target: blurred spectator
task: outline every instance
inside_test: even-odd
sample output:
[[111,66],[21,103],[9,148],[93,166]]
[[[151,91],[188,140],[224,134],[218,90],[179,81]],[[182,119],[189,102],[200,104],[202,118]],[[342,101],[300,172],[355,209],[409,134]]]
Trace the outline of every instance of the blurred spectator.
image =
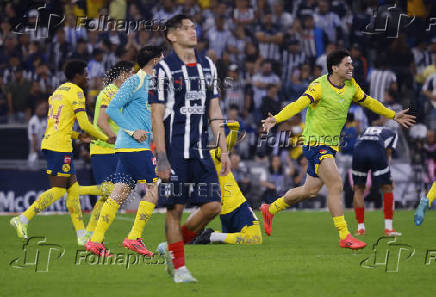
[[264,16],[262,22],[258,26],[256,30],[256,37],[259,43],[259,47],[260,55],[265,59],[269,59],[280,60],[280,47],[282,43],[283,39],[283,34],[280,30],[279,26],[273,22],[273,17],[271,11],[267,10]]
[[327,39],[325,32],[320,28],[315,26],[314,19],[312,15],[308,15],[304,17],[304,28],[302,32],[302,45],[303,51],[309,59],[314,60],[319,57],[324,53],[325,44],[325,40]]
[[248,102],[249,98],[245,96],[245,83],[241,78],[239,72],[239,67],[234,64],[229,66],[227,74],[228,79],[227,80],[229,87],[225,89],[224,102],[224,109],[226,110],[233,105],[237,106],[241,114],[245,118],[248,112],[247,110],[251,102]]
[[239,66],[243,66],[243,64],[245,57],[244,51],[247,43],[252,41],[251,37],[246,34],[246,31],[243,25],[237,25],[234,31],[232,36],[227,45],[228,45],[228,49],[227,49],[231,54],[231,58],[232,62],[239,64]]
[[272,66],[270,60],[264,60],[261,64],[261,71],[255,74],[252,79],[253,89],[254,93],[253,97],[254,119],[255,122],[260,122],[261,118],[261,110],[262,98],[267,95],[268,89],[270,85],[274,85],[278,88],[280,88],[280,79],[276,74],[272,72]]
[[320,0],[318,3],[319,7],[318,12],[314,16],[316,27],[320,28],[326,32],[329,41],[335,43],[337,42],[338,38],[342,38],[342,32],[341,23],[338,15],[330,11],[330,3],[326,0]]
[[46,94],[50,94],[58,87],[59,83],[59,78],[50,71],[47,64],[43,63],[38,66],[38,67],[36,71],[36,77],[32,80],[39,84],[41,92]]
[[430,53],[427,49],[427,45],[426,41],[424,39],[417,41],[417,46],[413,47],[412,50],[411,49],[414,58],[415,72],[417,74],[422,72],[427,66],[432,64],[432,57]]
[[370,90],[369,88],[369,95],[374,98],[384,103],[384,94],[388,89],[392,89],[396,90],[397,88],[396,82],[397,78],[394,72],[388,69],[386,65],[385,56],[380,54],[375,61],[375,68],[370,72],[368,78]]
[[436,134],[435,130],[428,130],[427,133],[427,137],[426,142],[424,145],[424,150],[426,151],[427,155],[427,159],[426,161],[429,178],[428,178],[430,182],[435,180],[436,170]]
[[48,29],[40,19],[39,21],[39,14],[38,10],[34,9],[31,9],[27,14],[27,21],[28,23],[26,29],[26,34],[30,34],[30,40],[40,42],[45,39],[48,38]]
[[273,156],[270,160],[270,165],[267,171],[261,176],[260,183],[265,189],[264,196],[263,194],[265,203],[270,203],[276,200],[278,196],[282,194],[286,190],[284,186],[285,186],[285,171],[281,160],[279,156]]
[[3,80],[3,73],[0,69],[0,123],[7,123],[8,107],[7,93]]
[[31,111],[31,102],[29,102],[29,96],[32,83],[23,76],[23,70],[21,66],[18,66],[15,71],[15,76],[12,82],[6,85],[7,91],[8,106],[10,121],[23,123],[30,119]]
[[224,25],[226,19],[224,15],[219,15],[221,16],[216,16],[215,21],[215,26],[210,29],[207,33],[207,38],[209,42],[209,48],[213,50],[217,55],[218,58],[222,58],[223,52],[227,46],[232,37],[232,33],[227,29],[226,29]]
[[21,58],[20,53],[18,49],[18,43],[15,35],[11,33],[5,37],[3,47],[0,48],[0,68],[3,68],[8,64],[10,57],[15,56]]
[[393,40],[390,47],[386,52],[386,60],[387,64],[396,74],[397,78],[398,90],[400,90],[404,93],[408,93],[413,87],[413,77],[412,73],[413,69],[413,56],[409,48],[404,33],[397,38]]
[[246,196],[250,190],[252,186],[249,169],[244,163],[240,161],[240,157],[238,153],[234,152],[232,152],[230,156],[231,166],[231,170],[237,183],[240,188],[242,193]]
[[326,48],[326,52],[317,58],[315,64],[321,67],[322,67],[322,75],[327,74],[327,56],[336,49],[336,45],[333,43],[329,43]]
[[354,116],[352,113],[348,113],[345,125],[343,129],[342,130],[341,135],[340,152],[344,154],[351,155],[353,154],[354,146],[357,140],[361,130],[360,131],[359,122],[354,120]]
[[[44,52],[40,45],[38,41],[33,41],[29,43],[28,55],[24,63],[26,69],[32,73],[35,73],[37,69],[36,68],[42,63],[47,63],[47,56]],[[39,62],[35,64],[35,60],[39,60]]]
[[426,79],[433,74],[436,73],[436,49],[434,53],[433,51],[431,54],[432,60],[432,64],[431,64],[426,67],[420,73],[419,72],[415,78],[416,82],[420,84],[421,84],[425,83]]
[[[297,69],[298,70],[295,70],[287,81],[285,81],[283,88],[284,96],[287,101],[294,101],[298,99],[304,92],[307,89],[309,82],[307,70],[305,71],[301,71]],[[304,79],[303,75],[305,73],[306,77]]]
[[297,170],[295,170],[295,173],[293,177],[293,180],[295,187],[302,186],[305,182],[306,178],[306,174],[308,166],[308,162],[306,158],[302,155],[300,155],[300,156],[297,160]]
[[[99,48],[95,48],[93,52],[93,58],[89,61],[88,66],[88,77],[91,81],[91,85],[94,85],[93,82],[104,77],[105,71],[102,61],[103,61],[103,53]],[[95,85],[99,85],[96,82]]]
[[60,27],[56,32],[55,37],[49,48],[49,63],[56,73],[63,72],[62,68],[72,51],[71,45],[66,41],[65,36],[65,31]]
[[40,101],[36,104],[35,113],[31,118],[28,123],[28,129],[29,151],[28,160],[31,164],[38,159],[39,155],[41,151],[40,147],[46,128],[47,119],[46,118],[48,110],[48,103],[45,99],[44,101]]
[[74,59],[79,59],[83,60],[88,61],[89,57],[89,55],[87,49],[86,41],[84,39],[80,39],[78,40],[77,41],[77,45],[76,50],[72,53],[71,58]]
[[287,41],[286,42],[285,47],[282,54],[282,80],[286,82],[289,78],[291,73],[307,61],[305,54],[301,50],[300,44],[299,40],[292,39]]
[[[109,70],[116,62],[116,58],[115,51],[112,50],[112,44],[109,39],[103,39],[101,45],[101,49],[103,53],[102,63],[104,67],[105,70]],[[142,44],[146,44],[148,43],[144,43]]]
[[367,89],[366,86],[366,80],[365,80],[367,72],[367,60],[362,55],[358,44],[356,43],[352,45],[351,51],[351,55],[353,66],[353,77],[359,85],[363,90]]
[[313,16],[315,14],[317,6],[317,0],[306,0],[304,1],[300,1],[300,2],[297,7],[296,12],[298,18],[303,18],[306,16],[312,15]]
[[75,49],[77,44],[79,40],[86,40],[87,38],[87,33],[86,29],[82,26],[78,26],[78,24],[76,24],[76,19],[74,15],[68,15],[67,13],[66,18],[66,23],[64,28],[65,34],[65,39],[66,39],[68,43],[72,45],[73,49]]
[[100,47],[99,36],[99,35],[98,31],[94,30],[96,31],[88,31],[88,35],[87,50],[88,54],[91,55],[93,54],[94,50]]
[[430,107],[426,109],[429,110],[429,111],[426,117],[426,120],[430,128],[431,129],[436,130],[436,73],[435,73],[430,76],[427,79],[424,85],[423,84],[422,92],[423,96],[427,99],[427,105]]
[[233,12],[233,20],[236,25],[238,25],[249,26],[253,24],[255,19],[254,20],[255,15],[254,10],[251,8],[249,6],[248,0],[235,0],[235,8]]
[[262,118],[263,119],[267,118],[269,113],[274,114],[275,114],[279,113],[282,107],[281,99],[279,96],[279,86],[274,84],[269,86],[268,87],[267,95],[262,98],[261,110]]
[[179,5],[176,4],[176,1],[172,0],[162,0],[154,9],[153,14],[153,18],[157,21],[161,21],[165,22],[171,18],[172,17],[180,13],[181,13],[181,9]]
[[294,21],[294,19],[292,15],[284,10],[284,4],[283,0],[274,0],[272,7],[273,11],[273,22],[280,25],[282,31],[285,31],[290,28],[290,27]]

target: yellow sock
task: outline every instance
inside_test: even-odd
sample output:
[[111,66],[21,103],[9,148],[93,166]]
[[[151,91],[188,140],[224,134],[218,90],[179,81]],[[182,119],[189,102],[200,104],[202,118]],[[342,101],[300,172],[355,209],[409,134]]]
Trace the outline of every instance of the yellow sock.
[[52,204],[54,202],[63,197],[66,192],[65,188],[54,187],[42,193],[38,198],[23,214],[28,220],[31,220],[34,216],[42,211]]
[[128,239],[133,239],[142,238],[142,233],[148,220],[151,218],[155,206],[156,205],[151,202],[145,201],[140,201],[133,227],[128,235]]
[[79,189],[79,194],[80,196],[85,195],[93,195],[98,196],[103,195],[103,191],[101,189],[101,185],[94,185],[90,186],[80,186]]
[[113,199],[109,197],[102,207],[95,231],[91,239],[92,242],[103,242],[104,237],[105,233],[106,232],[113,221],[116,215],[116,213],[119,207],[118,203]]
[[101,195],[109,197],[112,192],[114,188],[114,184],[111,182],[103,182],[100,186],[101,191],[103,194]]
[[80,231],[85,229],[84,225],[83,218],[80,201],[79,198],[79,185],[76,181],[71,187],[67,189],[66,206],[70,214],[74,228],[77,231],[75,232]]
[[246,226],[240,231],[242,232],[232,233],[228,233],[226,234],[226,238],[224,239],[224,243],[231,244],[261,244],[262,242],[262,237],[258,222],[257,223],[257,224],[250,226]]
[[336,227],[339,233],[339,236],[341,240],[345,239],[348,234],[350,233],[347,227],[347,224],[343,215],[341,216],[333,217],[334,226]]
[[431,188],[427,194],[427,198],[429,199],[429,207],[430,207],[432,203],[436,198],[436,182],[433,183]]
[[274,215],[283,210],[289,207],[289,205],[285,202],[283,197],[281,197],[279,198],[271,204],[269,208],[269,212]]
[[100,215],[101,210],[106,200],[107,200],[107,196],[101,196],[99,200],[95,204],[91,213],[90,219],[86,228],[86,231],[89,232],[94,232]]

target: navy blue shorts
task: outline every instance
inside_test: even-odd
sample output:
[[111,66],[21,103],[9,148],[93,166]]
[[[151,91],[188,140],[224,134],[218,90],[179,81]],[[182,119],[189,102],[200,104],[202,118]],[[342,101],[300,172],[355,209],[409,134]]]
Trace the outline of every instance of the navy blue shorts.
[[247,202],[244,202],[237,208],[231,212],[220,216],[222,227],[222,233],[234,233],[239,232],[246,226],[252,226],[254,221],[259,221],[249,206]]
[[117,166],[117,158],[115,154],[92,154],[91,157],[91,161],[93,172],[94,177],[96,184],[100,184],[106,181],[111,181],[111,179],[115,173]]
[[76,173],[73,161],[73,156],[72,152],[59,152],[48,150],[42,150],[47,162],[47,166],[46,170],[47,174],[55,176],[68,176],[75,175]]
[[159,186],[159,204],[165,207],[171,207],[176,204],[185,204],[188,202],[192,205],[202,205],[209,202],[216,201],[221,202],[221,193],[218,178],[214,164],[210,156],[208,156],[202,159],[197,158],[189,159],[178,158],[170,159],[171,171],[170,181],[167,183],[161,183]]
[[115,183],[125,183],[129,184],[131,181],[139,183],[152,183],[157,182],[157,178],[155,166],[156,164],[156,160],[153,154],[150,150],[143,150],[145,151],[125,152],[117,152],[116,156],[118,160],[114,179]]
[[314,146],[310,146],[304,145],[303,148],[303,155],[307,158],[308,162],[307,174],[313,177],[319,177],[318,174],[318,168],[322,160],[326,158],[334,158],[336,154],[336,152],[332,147],[325,145]]
[[366,184],[368,171],[371,171],[372,179],[376,185],[392,184],[392,180],[390,170],[387,153],[385,149],[375,141],[363,141],[355,146],[353,154],[352,165],[352,176],[354,184],[362,185]]

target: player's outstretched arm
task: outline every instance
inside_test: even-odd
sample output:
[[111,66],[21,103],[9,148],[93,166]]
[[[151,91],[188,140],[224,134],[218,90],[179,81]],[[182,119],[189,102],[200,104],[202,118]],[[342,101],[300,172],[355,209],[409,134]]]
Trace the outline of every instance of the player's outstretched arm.
[[75,114],[80,128],[90,135],[96,138],[105,141],[107,141],[109,137],[99,131],[90,123],[87,115],[85,111],[81,111]]
[[106,112],[106,107],[101,107],[97,122],[97,124],[102,130],[107,136],[108,134],[109,139],[113,139],[114,140],[116,139],[116,135],[115,133],[110,126],[109,121],[109,117]]
[[156,146],[157,168],[157,175],[164,181],[169,181],[170,176],[171,172],[171,166],[168,159],[166,154],[165,141],[165,130],[163,120],[165,109],[165,104],[159,103],[152,103],[151,106],[152,119],[153,137]]
[[263,126],[265,131],[268,133],[270,129],[274,127],[278,123],[289,120],[290,118],[299,113],[305,108],[309,106],[313,102],[313,98],[309,95],[305,94],[301,96],[295,101],[289,104],[280,111],[277,115],[273,116],[272,114],[268,114],[268,118],[262,121]]
[[406,113],[410,110],[409,109],[405,109],[395,114],[394,119],[397,122],[401,125],[406,128],[408,128],[414,125],[416,121],[415,122],[416,117]]
[[211,99],[209,109],[209,117],[211,121],[211,128],[213,133],[215,137],[218,141],[221,152],[221,163],[222,165],[220,175],[225,177],[230,171],[230,160],[228,154],[226,140],[225,133],[223,125],[222,126],[223,120],[223,116],[219,104],[219,97],[214,97],[216,98]]

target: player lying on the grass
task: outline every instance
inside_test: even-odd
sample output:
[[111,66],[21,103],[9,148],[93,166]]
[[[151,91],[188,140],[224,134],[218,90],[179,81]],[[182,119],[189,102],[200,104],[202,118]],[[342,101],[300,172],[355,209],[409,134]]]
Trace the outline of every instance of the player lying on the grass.
[[270,205],[265,204],[261,206],[265,231],[270,236],[272,220],[275,214],[299,202],[316,196],[325,183],[328,190],[328,207],[333,219],[334,224],[339,233],[339,245],[344,248],[359,249],[365,247],[365,243],[353,237],[348,230],[343,211],[342,200],[342,181],[334,158],[340,142],[340,133],[345,123],[350,104],[354,102],[368,108],[372,111],[385,117],[393,119],[406,128],[411,126],[415,123],[414,116],[406,114],[407,109],[396,114],[393,110],[384,107],[382,103],[366,95],[352,77],[353,69],[352,60],[349,53],[343,50],[338,50],[328,54],[327,63],[328,74],[315,79],[309,86],[303,95],[294,102],[288,105],[278,114],[274,116],[270,114],[267,119],[262,121],[267,132],[278,123],[286,121],[307,107],[306,126],[303,132],[303,152],[308,161],[307,177],[304,185],[290,190]]
[[[115,155],[115,145],[99,140],[91,141],[90,149],[91,161],[93,171],[94,179],[97,185],[89,186],[80,186],[79,191],[79,195],[93,195],[100,196],[91,213],[90,219],[86,227],[86,233],[87,241],[92,235],[96,227],[101,209],[113,189],[113,184],[110,177],[116,172],[117,159]],[[108,72],[106,76],[106,80],[107,86],[98,94],[96,102],[93,125],[100,131],[103,132],[114,142],[119,129],[118,125],[106,114],[106,109],[123,82],[133,74],[133,63],[126,61],[120,61],[113,66]]]
[[432,202],[436,199],[436,180],[432,185],[431,189],[429,191],[426,196],[427,197],[422,197],[418,206],[415,212],[414,219],[415,224],[416,226],[420,226],[423,222],[425,214],[429,207],[431,207]]
[[364,216],[364,194],[368,171],[371,171],[372,181],[379,185],[383,193],[383,210],[385,222],[384,234],[388,236],[401,236],[401,232],[396,232],[393,227],[394,202],[393,189],[393,184],[389,165],[392,151],[396,149],[397,140],[398,138],[397,134],[389,128],[383,127],[368,127],[360,137],[355,145],[352,160],[352,174],[354,189],[353,205],[358,226],[356,235],[365,235]]
[[47,126],[44,137],[41,144],[42,149],[47,161],[47,173],[49,177],[51,188],[40,195],[36,201],[24,212],[18,216],[11,219],[10,224],[16,229],[18,237],[23,238],[28,238],[27,229],[29,221],[37,214],[62,197],[67,193],[66,202],[66,206],[71,216],[73,224],[77,234],[79,245],[83,245],[86,235],[79,198],[79,187],[75,173],[72,150],[72,139],[79,139],[88,142],[91,140],[88,135],[78,133],[72,130],[73,124],[77,118],[80,128],[95,138],[107,141],[108,137],[104,134],[96,129],[89,121],[85,109],[85,98],[83,90],[87,87],[87,66],[86,62],[78,60],[72,60],[65,65],[65,74],[67,82],[59,86],[49,98],[49,110],[47,120]]
[[[221,189],[221,195],[222,203],[220,217],[222,228],[222,232],[216,232],[212,229],[208,228],[198,235],[191,243],[196,244],[222,243],[233,244],[262,244],[262,236],[259,225],[259,221],[246,200],[233,176],[232,171],[226,176],[218,176]],[[227,126],[230,130],[226,140],[228,151],[231,152],[238,138],[238,133],[240,125],[239,122],[228,122]],[[221,172],[221,149],[217,148],[210,151],[217,173]]]
[[131,185],[125,179],[130,178],[136,183],[146,184],[146,193],[140,202],[132,229],[123,242],[123,246],[138,253],[149,256],[154,255],[146,247],[142,240],[142,233],[148,220],[151,216],[158,199],[157,194],[157,178],[155,170],[155,159],[150,149],[151,138],[147,135],[152,132],[151,110],[148,101],[148,90],[153,68],[162,58],[163,49],[154,45],[141,48],[137,56],[137,62],[141,69],[123,83],[105,111],[109,116],[120,128],[116,137],[115,150],[118,161],[116,169],[114,189],[102,207],[95,231],[90,240],[84,245],[87,250],[99,256],[107,257],[112,256],[103,243],[105,233],[114,220],[117,210],[129,195],[131,190]]

